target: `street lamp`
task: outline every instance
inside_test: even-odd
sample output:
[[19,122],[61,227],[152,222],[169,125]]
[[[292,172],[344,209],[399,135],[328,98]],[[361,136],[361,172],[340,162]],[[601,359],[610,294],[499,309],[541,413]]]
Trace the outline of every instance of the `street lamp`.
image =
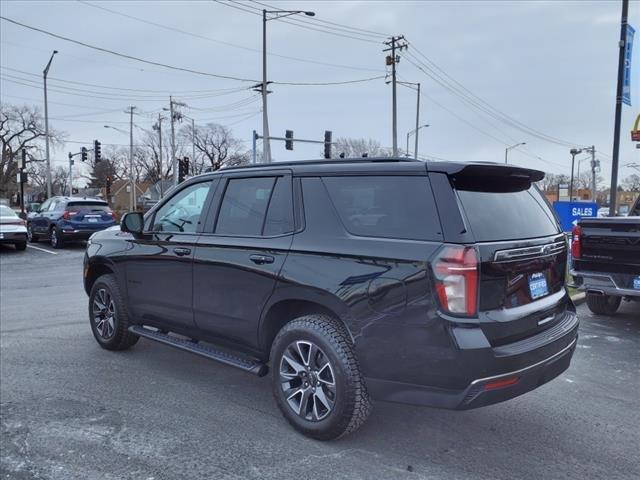
[[54,50],[43,72],[44,86],[44,103],[45,125],[45,142],[46,156],[47,178],[47,198],[50,198],[52,194],[52,180],[51,176],[50,153],[49,140],[48,117],[47,85],[47,77],[53,58],[59,51]]
[[104,125],[104,128],[112,129],[124,134],[128,134],[130,137],[130,167],[130,186],[131,190],[130,201],[130,210],[135,212],[136,208],[136,198],[135,200],[136,191],[133,156],[133,143],[132,128],[129,133],[122,129],[112,126],[108,125]]
[[575,158],[578,154],[582,153],[582,149],[578,149],[574,148],[570,150],[570,152],[572,159],[571,174],[569,192],[569,198],[571,202],[573,199],[573,194],[574,172]]
[[[303,14],[311,17],[315,16],[315,12],[300,10],[269,10],[263,9],[263,76],[261,88],[263,109],[263,141],[264,157],[267,163],[271,163],[271,156],[267,108],[267,57],[266,34],[266,29],[267,21],[298,14]],[[267,17],[267,14],[275,15],[270,18]]]
[[526,145],[526,142],[522,142],[508,147],[505,150],[505,164],[509,163],[508,162],[508,152],[512,149],[519,147],[519,146]]
[[[409,139],[411,135],[415,133],[417,138],[419,130],[430,126],[429,124],[424,124],[408,132],[406,138],[406,151],[405,155],[406,157],[410,157],[409,152]],[[416,160],[417,158],[417,142],[416,145],[416,149],[414,153],[414,156]]]

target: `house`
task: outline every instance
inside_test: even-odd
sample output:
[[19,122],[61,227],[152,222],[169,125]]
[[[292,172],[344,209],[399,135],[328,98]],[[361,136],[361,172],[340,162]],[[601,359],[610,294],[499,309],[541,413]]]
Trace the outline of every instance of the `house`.
[[162,198],[173,188],[174,184],[172,179],[165,179],[160,181],[159,181],[149,187],[141,197],[139,198],[138,203],[143,206],[144,212],[150,208],[158,202]]
[[[129,180],[117,180],[112,183],[110,195],[108,199],[106,193],[106,188],[101,188],[101,194],[108,202],[113,210],[122,212],[130,210],[130,205],[131,185]],[[149,187],[151,183],[147,182],[140,182],[136,184],[136,199],[140,198]]]

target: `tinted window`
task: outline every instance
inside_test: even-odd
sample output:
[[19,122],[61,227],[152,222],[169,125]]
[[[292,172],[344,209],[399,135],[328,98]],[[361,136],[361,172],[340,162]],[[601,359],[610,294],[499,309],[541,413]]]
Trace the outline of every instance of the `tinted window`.
[[322,178],[346,229],[354,235],[422,240],[433,240],[441,238],[441,230],[428,178],[423,176],[360,176],[356,177],[328,177]]
[[291,185],[291,179],[287,177],[278,177],[268,208],[267,216],[265,221],[263,235],[268,236],[278,235],[293,232],[294,228],[293,213],[293,205]]
[[219,234],[232,235],[261,235],[266,212],[275,180],[273,177],[229,179],[220,209],[215,232]]
[[67,209],[79,210],[84,211],[90,211],[103,212],[110,211],[108,204],[103,202],[94,202],[78,201],[73,202],[69,202],[67,205]]
[[559,231],[552,213],[538,191],[533,185],[529,189],[511,192],[464,190],[458,189],[458,194],[464,208],[468,222],[474,235],[478,241],[491,241],[541,237],[555,234]]
[[202,182],[190,186],[178,192],[159,208],[155,215],[153,230],[159,231],[194,233],[197,228],[198,222],[210,189],[211,182]]

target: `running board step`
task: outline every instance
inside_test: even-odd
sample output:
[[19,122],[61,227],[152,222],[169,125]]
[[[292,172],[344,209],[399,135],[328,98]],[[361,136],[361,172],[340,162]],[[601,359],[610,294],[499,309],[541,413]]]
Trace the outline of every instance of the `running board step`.
[[257,360],[244,356],[232,354],[225,351],[219,350],[211,346],[205,346],[196,342],[179,338],[137,325],[128,327],[130,332],[145,338],[167,345],[220,362],[227,365],[235,367],[258,376],[265,376],[268,371],[268,367],[263,363]]

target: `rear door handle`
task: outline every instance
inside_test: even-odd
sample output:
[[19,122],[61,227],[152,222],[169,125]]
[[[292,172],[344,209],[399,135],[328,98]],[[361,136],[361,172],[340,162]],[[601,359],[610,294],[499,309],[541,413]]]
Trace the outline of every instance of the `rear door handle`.
[[260,255],[254,254],[249,257],[251,261],[258,265],[269,264],[273,263],[275,259],[274,258],[273,256],[265,255]]
[[185,256],[190,254],[191,253],[191,249],[183,247],[177,247],[173,249],[173,252],[178,256]]

